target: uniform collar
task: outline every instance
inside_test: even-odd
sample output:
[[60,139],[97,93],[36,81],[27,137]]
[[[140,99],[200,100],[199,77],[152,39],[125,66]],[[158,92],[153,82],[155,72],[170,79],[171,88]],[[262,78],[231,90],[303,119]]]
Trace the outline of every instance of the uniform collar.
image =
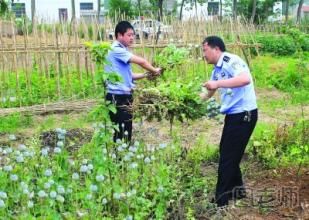
[[216,65],[214,66],[218,67],[222,67],[223,61],[223,57],[225,56],[225,52],[222,52],[222,53]]
[[117,45],[123,48],[126,48],[124,45],[117,40],[113,43],[115,43],[115,45]]

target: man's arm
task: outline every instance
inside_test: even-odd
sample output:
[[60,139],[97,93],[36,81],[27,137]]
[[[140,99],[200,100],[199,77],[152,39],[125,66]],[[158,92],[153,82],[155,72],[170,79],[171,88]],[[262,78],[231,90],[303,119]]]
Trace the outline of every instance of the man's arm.
[[132,76],[133,80],[137,80],[142,79],[147,77],[147,74],[144,73],[140,73],[136,74],[138,73],[133,73]]
[[[161,73],[161,69],[160,68],[156,68],[151,65],[150,62],[149,62],[145,59],[141,57],[134,55],[132,55],[129,61],[132,63],[134,63],[151,72],[156,75],[159,75]],[[145,76],[143,77],[146,77],[146,74],[144,74]]]
[[233,78],[221,80],[215,81],[211,80],[207,82],[202,86],[206,87],[209,90],[215,90],[219,88],[230,88],[241,87],[249,84],[250,82],[250,78],[248,74],[246,73],[241,73]]

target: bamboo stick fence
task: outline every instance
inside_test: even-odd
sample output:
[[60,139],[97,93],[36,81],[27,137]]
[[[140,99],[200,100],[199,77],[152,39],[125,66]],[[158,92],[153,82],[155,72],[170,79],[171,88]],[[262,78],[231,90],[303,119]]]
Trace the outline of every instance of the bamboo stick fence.
[[[11,23],[11,32],[15,33],[10,36],[0,34],[0,107],[19,107],[35,104],[94,97],[97,89],[94,78],[95,66],[91,60],[90,55],[84,46],[84,42],[89,41],[104,41],[108,40],[108,33],[113,30],[115,23],[107,18],[103,24],[99,24],[94,21],[90,24],[84,22],[69,24],[40,25],[38,24],[28,29],[29,24],[25,24],[21,29],[24,35],[16,35],[16,27],[13,21]],[[218,35],[231,40],[236,43],[228,44],[228,48],[239,54],[249,55],[244,54],[245,49],[253,47],[257,48],[257,45],[242,41],[242,35],[248,35],[253,36],[256,32],[255,28],[252,24],[246,23],[229,21],[221,24],[218,20],[209,21],[193,19],[183,22],[166,17],[163,23],[169,24],[169,30],[164,37],[158,39],[152,38],[146,40],[142,38],[138,40],[131,50],[151,61],[157,51],[171,43],[181,46],[195,45],[199,48],[196,57],[201,57],[200,45],[204,37],[208,35]]]

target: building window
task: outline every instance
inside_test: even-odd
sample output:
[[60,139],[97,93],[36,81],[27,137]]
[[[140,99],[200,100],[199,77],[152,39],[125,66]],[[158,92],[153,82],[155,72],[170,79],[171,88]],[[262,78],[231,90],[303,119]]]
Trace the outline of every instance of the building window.
[[59,13],[59,21],[62,22],[67,22],[68,18],[68,10],[65,8],[60,8],[58,9]]
[[207,7],[208,11],[208,15],[218,15],[219,9],[219,2],[208,2],[208,9]]
[[25,7],[25,3],[12,3],[12,11],[16,14],[14,15],[18,18],[22,17],[26,15]]
[[93,3],[80,3],[80,10],[93,10]]

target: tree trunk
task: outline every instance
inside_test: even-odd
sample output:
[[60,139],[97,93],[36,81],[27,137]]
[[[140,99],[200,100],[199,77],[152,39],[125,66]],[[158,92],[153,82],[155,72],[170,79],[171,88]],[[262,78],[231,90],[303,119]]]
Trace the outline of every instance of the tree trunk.
[[185,1],[186,0],[182,0],[181,3],[180,11],[179,18],[180,22],[182,19],[182,14]]
[[299,24],[301,21],[301,11],[304,1],[305,0],[300,0],[299,3],[297,11],[297,23]]
[[236,20],[237,18],[237,0],[233,0],[233,19]]
[[219,8],[220,12],[219,10],[219,18],[221,23],[223,18],[222,15],[222,0],[220,0],[219,3],[220,10]]
[[286,4],[285,13],[285,22],[287,23],[288,22],[289,8],[289,0],[286,0]]
[[158,21],[161,21],[163,17],[163,0],[158,0],[158,6],[159,12],[158,17]]
[[139,15],[140,17],[142,15],[141,8],[141,0],[137,0],[138,5],[138,9]]
[[256,12],[257,0],[253,0],[252,11],[251,19],[251,23],[253,23],[255,18]]
[[194,0],[195,12],[196,18],[198,19],[197,6],[197,0]]
[[97,10],[97,19],[98,25],[100,23],[100,19],[101,9],[101,0],[97,0],[97,5],[98,3]]
[[75,22],[76,18],[75,4],[75,0],[71,0],[72,14],[71,23]]
[[32,27],[34,25],[35,19],[35,11],[36,9],[35,0],[31,0],[31,17]]
[[9,10],[10,6],[10,2],[8,2],[1,0],[0,3],[0,16],[5,15]]

